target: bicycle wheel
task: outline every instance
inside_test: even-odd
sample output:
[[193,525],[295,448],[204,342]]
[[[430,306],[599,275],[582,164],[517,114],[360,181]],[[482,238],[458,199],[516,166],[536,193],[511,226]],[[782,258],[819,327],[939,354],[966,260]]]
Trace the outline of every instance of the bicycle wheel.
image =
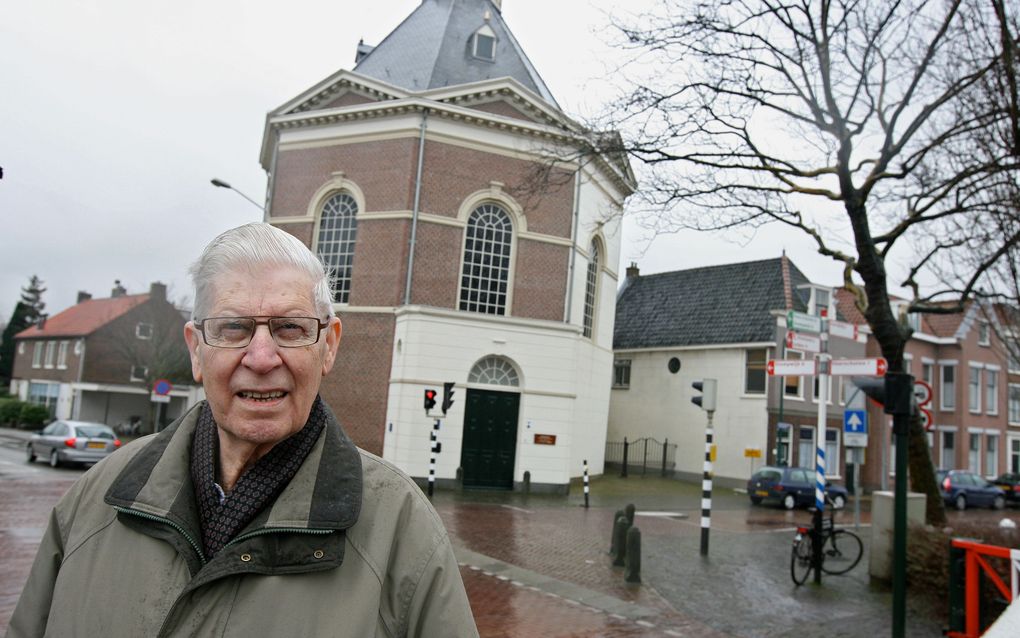
[[856,566],[862,557],[863,549],[862,542],[858,536],[846,530],[835,530],[827,536],[823,544],[823,556],[822,571],[831,575],[838,575],[845,574]]
[[812,569],[812,560],[813,546],[811,536],[806,534],[797,542],[793,546],[791,557],[791,575],[794,582],[798,586],[803,584],[807,581]]

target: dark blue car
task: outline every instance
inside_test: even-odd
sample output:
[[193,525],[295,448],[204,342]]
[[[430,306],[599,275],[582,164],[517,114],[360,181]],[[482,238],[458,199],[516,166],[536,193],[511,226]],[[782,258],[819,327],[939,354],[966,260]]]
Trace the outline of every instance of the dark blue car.
[[[774,467],[765,466],[754,473],[747,483],[747,490],[751,502],[756,505],[766,501],[776,501],[787,509],[793,509],[798,506],[812,506],[815,502],[815,470],[804,468]],[[848,493],[845,488],[827,483],[826,493],[834,508],[839,509],[846,505]]]
[[945,504],[954,506],[958,510],[963,510],[970,506],[985,506],[1000,510],[1005,506],[1006,496],[1004,491],[982,477],[966,470],[939,470],[936,476]]

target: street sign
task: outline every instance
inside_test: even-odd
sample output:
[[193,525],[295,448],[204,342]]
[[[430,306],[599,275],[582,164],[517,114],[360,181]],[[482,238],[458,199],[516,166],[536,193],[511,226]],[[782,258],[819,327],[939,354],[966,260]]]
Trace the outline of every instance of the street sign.
[[849,323],[837,321],[834,320],[829,322],[829,331],[830,335],[852,340],[856,340],[858,337],[858,325]]
[[922,380],[915,380],[913,388],[915,400],[918,406],[922,407],[930,403],[933,394],[931,386],[926,382]]
[[771,376],[795,376],[814,375],[816,372],[816,363],[814,359],[807,359],[805,360],[796,359],[792,360],[769,360],[767,363],[767,374]]
[[929,432],[934,431],[935,424],[934,424],[932,412],[929,410],[920,407],[919,411],[921,422],[921,424],[925,430]]
[[762,450],[759,448],[744,448],[744,458],[761,458],[762,454]]
[[786,344],[787,348],[816,353],[821,351],[821,340],[819,337],[798,333],[792,330],[788,330],[786,337]]
[[172,385],[170,381],[166,379],[160,379],[155,381],[152,387],[152,392],[157,395],[168,395],[172,389]]
[[887,370],[887,363],[884,358],[859,359],[834,359],[830,361],[830,374],[834,376],[884,376]]
[[822,324],[822,318],[807,314],[791,310],[787,314],[787,327],[792,330],[818,333],[821,332]]
[[858,410],[848,409],[844,411],[844,445],[848,447],[867,447],[867,418],[865,410]]
[[152,392],[150,396],[151,402],[156,403],[168,403],[171,401],[171,397],[168,395],[163,395]]

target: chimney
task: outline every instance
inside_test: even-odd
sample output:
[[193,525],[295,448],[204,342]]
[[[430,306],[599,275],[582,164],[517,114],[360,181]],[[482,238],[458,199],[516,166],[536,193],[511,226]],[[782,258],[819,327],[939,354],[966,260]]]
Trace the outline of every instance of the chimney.
[[45,326],[48,316],[48,314],[39,314],[36,325],[38,330],[44,330]]
[[365,44],[362,38],[357,45],[356,53],[355,64],[359,63],[361,60],[374,50],[375,46]]
[[501,6],[502,0],[491,0],[492,3],[499,12],[501,13]]
[[114,281],[115,285],[111,292],[111,297],[115,298],[118,297],[124,296],[127,294],[127,290],[121,285],[121,281],[119,279]]
[[635,278],[639,277],[639,269],[636,262],[631,262],[630,266],[626,268],[626,278],[628,279]]
[[153,282],[150,286],[150,298],[156,300],[164,302],[167,301],[167,285],[160,282]]
[[75,303],[81,303],[92,299],[92,294],[85,291],[78,291],[77,302]]

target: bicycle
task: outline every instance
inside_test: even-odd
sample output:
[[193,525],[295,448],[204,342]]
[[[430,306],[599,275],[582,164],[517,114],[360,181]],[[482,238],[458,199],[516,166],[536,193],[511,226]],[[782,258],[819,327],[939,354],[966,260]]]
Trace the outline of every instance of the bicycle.
[[[841,575],[847,573],[860,562],[863,552],[863,543],[857,535],[845,529],[836,529],[834,525],[834,509],[830,507],[828,518],[822,518],[822,547],[820,568],[822,572],[831,575]],[[797,527],[791,555],[791,575],[795,585],[799,586],[806,582],[813,568],[815,533],[814,527]]]

